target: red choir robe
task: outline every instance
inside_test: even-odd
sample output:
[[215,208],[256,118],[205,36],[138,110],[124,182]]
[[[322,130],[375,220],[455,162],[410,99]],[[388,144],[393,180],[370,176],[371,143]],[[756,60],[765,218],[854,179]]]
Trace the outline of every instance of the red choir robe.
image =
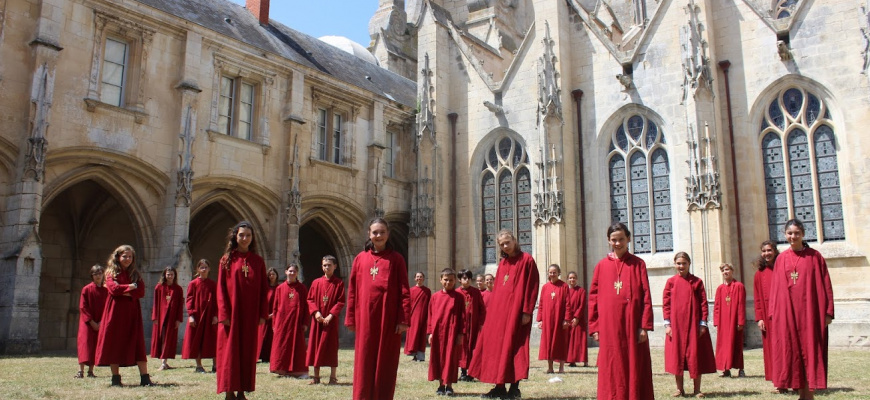
[[[258,358],[264,362],[269,362],[272,348],[273,332],[273,322],[272,318],[267,318],[264,324],[258,327],[259,346],[258,349]],[[274,310],[274,292],[278,285],[274,286],[269,286],[267,292],[267,303],[270,310]]]
[[459,341],[459,335],[464,334],[467,325],[464,321],[467,312],[465,311],[467,298],[456,290],[441,290],[432,295],[428,311],[429,316],[426,331],[432,338],[428,376],[429,381],[439,380],[448,385],[457,382],[459,361],[463,350],[463,343]]
[[108,273],[104,282],[109,295],[105,306],[98,336],[96,358],[98,366],[107,366],[116,364],[120,366],[133,366],[142,361],[147,361],[145,347],[143,323],[140,299],[144,297],[145,291],[144,283],[140,277],[135,290],[127,291],[131,283],[129,275],[126,270],[122,270],[116,277]]
[[481,290],[481,295],[483,299],[485,308],[486,307],[488,307],[490,298],[492,293],[491,291],[487,290]]
[[723,283],[717,288],[714,305],[714,324],[717,328],[716,361],[716,368],[720,370],[735,369],[744,369],[743,352],[743,343],[744,339],[743,330],[738,331],[738,325],[745,327],[746,319],[745,313],[746,299],[745,285],[733,279],[730,285]]
[[187,325],[183,343],[182,354],[182,359],[214,358],[216,350],[216,338],[218,325],[212,323],[213,317],[217,317],[217,310],[216,297],[217,283],[209,278],[198,278],[191,281],[188,287],[186,303],[188,315],[194,318],[195,326]]
[[170,285],[160,284],[155,286],[154,297],[154,304],[152,310],[152,320],[153,324],[151,346],[151,358],[174,359],[177,353],[178,323],[183,322],[183,310],[184,302],[183,289],[177,284]]
[[308,309],[308,289],[300,282],[291,283],[287,281],[277,286],[274,291],[274,298],[270,312],[273,316],[272,320],[273,334],[270,364],[270,371],[307,372],[308,368],[306,361],[307,346],[305,340],[305,329],[308,325],[310,316]]
[[671,336],[665,335],[665,372],[680,376],[688,369],[691,379],[699,378],[703,374],[716,373],[716,363],[709,331],[700,334],[701,321],[707,322],[709,312],[705,288],[702,279],[689,273],[685,278],[678,274],[668,279],[666,283],[663,295],[663,319],[670,322]]
[[429,303],[431,296],[431,291],[428,287],[422,286],[423,287],[414,286],[410,288],[411,310],[411,323],[406,335],[404,353],[407,355],[412,355],[419,351],[425,352],[427,345],[426,329],[428,325]]
[[809,247],[799,252],[788,249],[777,257],[772,277],[769,311],[772,323],[768,329],[771,337],[773,358],[773,384],[779,388],[801,388],[801,371],[805,371],[809,389],[827,389],[828,333],[826,317],[834,318],[834,306],[832,286],[826,262],[819,252]]
[[570,289],[563,281],[559,280],[555,283],[549,282],[544,284],[541,290],[540,304],[537,316],[537,321],[542,323],[542,328],[538,360],[567,361],[569,331],[567,328],[563,329],[563,323],[568,322],[572,319],[572,312],[569,306]]
[[[333,278],[320,277],[313,282],[308,293],[308,310],[311,317],[308,347],[307,365],[318,367],[328,366],[333,367],[338,367],[339,331],[339,316],[345,305],[346,299],[344,282],[333,274]],[[330,315],[334,316],[326,327],[315,320],[314,316],[318,310],[324,318]]]
[[773,376],[772,373],[772,364],[773,362],[769,331],[769,327],[771,324],[769,312],[770,288],[773,271],[772,266],[756,272],[754,278],[754,297],[755,321],[764,321],[766,331],[761,332],[762,340],[764,368],[764,374],[765,380],[771,381]]
[[89,324],[90,320],[96,323],[101,323],[106,302],[109,294],[105,286],[97,286],[92,282],[82,288],[80,299],[80,320],[77,337],[77,343],[78,363],[91,366],[94,365],[97,345],[98,333]]
[[[529,362],[529,340],[532,326],[531,317],[535,309],[539,288],[539,272],[535,261],[530,254],[521,251],[512,257],[502,258],[499,264],[488,311],[489,318],[485,320],[480,337],[475,348],[475,354],[481,354],[481,357],[474,357],[469,368],[469,374],[483,382],[495,384],[513,383],[528,378]],[[529,314],[530,320],[528,324],[522,326],[522,314]]]
[[580,362],[584,363],[588,363],[587,330],[587,306],[586,291],[579,285],[569,289],[570,294],[569,307],[573,313],[572,318],[578,318],[578,326],[569,328],[568,339],[568,349],[567,362],[572,363]]
[[352,269],[349,279],[345,325],[355,330],[355,348],[353,386],[353,399],[358,400],[384,400],[393,399],[401,349],[402,334],[396,332],[399,324],[410,325],[410,298],[407,269],[404,258],[398,253],[389,248],[378,252],[367,250],[357,255],[352,265]]
[[469,368],[474,357],[480,353],[475,353],[476,344],[480,335],[481,328],[486,318],[486,308],[480,290],[470,285],[467,289],[460,287],[457,291],[464,296],[464,300],[463,309],[465,314],[463,319],[464,325],[464,339],[462,345],[463,350],[460,357],[459,366],[462,368]]
[[260,256],[251,252],[244,253],[232,251],[228,260],[225,255],[219,264],[217,287],[218,321],[229,321],[229,326],[219,323],[217,337],[216,372],[217,394],[232,391],[255,391],[257,354],[259,347],[258,323],[260,319],[264,319],[268,316],[269,308],[266,295],[269,287],[264,260]]
[[[596,265],[589,291],[589,334],[599,333],[598,377],[597,392],[599,399],[627,400],[654,399],[649,341],[638,343],[640,330],[653,331],[653,315],[651,297],[645,261],[634,255],[626,252],[621,259],[610,253]],[[617,291],[617,283],[621,283]]]

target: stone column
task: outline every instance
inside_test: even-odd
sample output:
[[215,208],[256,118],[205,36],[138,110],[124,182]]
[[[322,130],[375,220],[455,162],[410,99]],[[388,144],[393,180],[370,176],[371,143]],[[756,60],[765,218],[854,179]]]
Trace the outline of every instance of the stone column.
[[31,43],[31,86],[28,113],[28,125],[19,135],[23,144],[17,163],[17,177],[7,201],[0,247],[2,254],[0,261],[0,353],[9,354],[36,353],[40,351],[40,342],[38,338],[39,310],[39,292],[42,263],[41,242],[38,233],[41,214],[45,181],[45,163],[57,62],[61,49],[58,35],[62,21],[53,20],[52,15],[61,15],[62,6],[47,1],[42,3],[35,38]]

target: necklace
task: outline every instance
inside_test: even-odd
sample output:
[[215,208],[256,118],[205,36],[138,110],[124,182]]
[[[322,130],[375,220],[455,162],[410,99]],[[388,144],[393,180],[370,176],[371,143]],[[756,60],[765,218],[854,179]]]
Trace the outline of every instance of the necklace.
[[[795,286],[797,281],[799,277],[799,272],[798,274],[797,267],[798,263],[802,260],[803,256],[802,254],[798,254],[798,251],[791,250],[793,251],[793,252],[797,257],[796,262],[792,263],[792,267],[791,272],[788,277],[792,280],[792,286]],[[802,253],[804,249],[803,248],[799,251]]]
[[[617,275],[616,280],[614,283],[614,287],[616,290],[616,294],[619,295],[621,290],[623,286],[623,282],[621,280],[621,273],[624,266],[624,262],[618,257],[616,257],[617,261]],[[615,254],[614,252],[614,256],[616,256]]]
[[382,260],[385,258],[382,256],[377,256],[375,250],[372,250],[370,254],[373,260],[373,266],[374,267],[370,268],[369,273],[372,277],[372,281],[374,281],[376,277],[379,273],[378,261]]
[[731,300],[731,295],[733,292],[733,286],[734,288],[733,282],[726,282],[725,285],[726,285],[728,289],[728,293],[726,296],[726,302],[730,304]]

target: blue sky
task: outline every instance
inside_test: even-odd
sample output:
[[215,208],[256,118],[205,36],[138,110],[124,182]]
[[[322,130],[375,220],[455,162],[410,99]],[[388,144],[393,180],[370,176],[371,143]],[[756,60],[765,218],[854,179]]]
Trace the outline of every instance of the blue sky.
[[[378,0],[272,0],[270,4],[270,18],[290,27],[314,37],[320,37],[329,35],[344,36],[360,44],[364,47],[368,47],[370,40],[368,32],[368,24],[378,6]],[[246,0],[229,0],[235,3],[244,5]]]

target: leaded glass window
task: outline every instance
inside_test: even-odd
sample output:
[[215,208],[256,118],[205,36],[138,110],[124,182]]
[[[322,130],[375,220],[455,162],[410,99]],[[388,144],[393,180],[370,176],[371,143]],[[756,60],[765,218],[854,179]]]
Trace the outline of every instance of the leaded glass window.
[[501,137],[486,153],[480,176],[481,194],[483,261],[487,263],[497,263],[500,252],[497,245],[497,233],[502,229],[508,229],[514,232],[523,251],[530,251],[532,243],[532,213],[531,178],[528,166],[528,156],[520,143],[509,137]]
[[817,95],[800,88],[789,88],[779,93],[766,109],[761,126],[763,163],[768,216],[767,222],[769,235],[780,243],[786,242],[781,228],[789,218],[798,218],[805,224],[807,241],[844,240],[845,235],[836,148],[836,139],[827,105]]
[[660,129],[652,120],[641,114],[634,114],[625,118],[612,134],[608,164],[610,189],[611,217],[612,221],[626,223],[632,232],[632,252],[637,253],[650,253],[673,250],[673,235],[671,206],[669,162],[665,146],[664,136]]

